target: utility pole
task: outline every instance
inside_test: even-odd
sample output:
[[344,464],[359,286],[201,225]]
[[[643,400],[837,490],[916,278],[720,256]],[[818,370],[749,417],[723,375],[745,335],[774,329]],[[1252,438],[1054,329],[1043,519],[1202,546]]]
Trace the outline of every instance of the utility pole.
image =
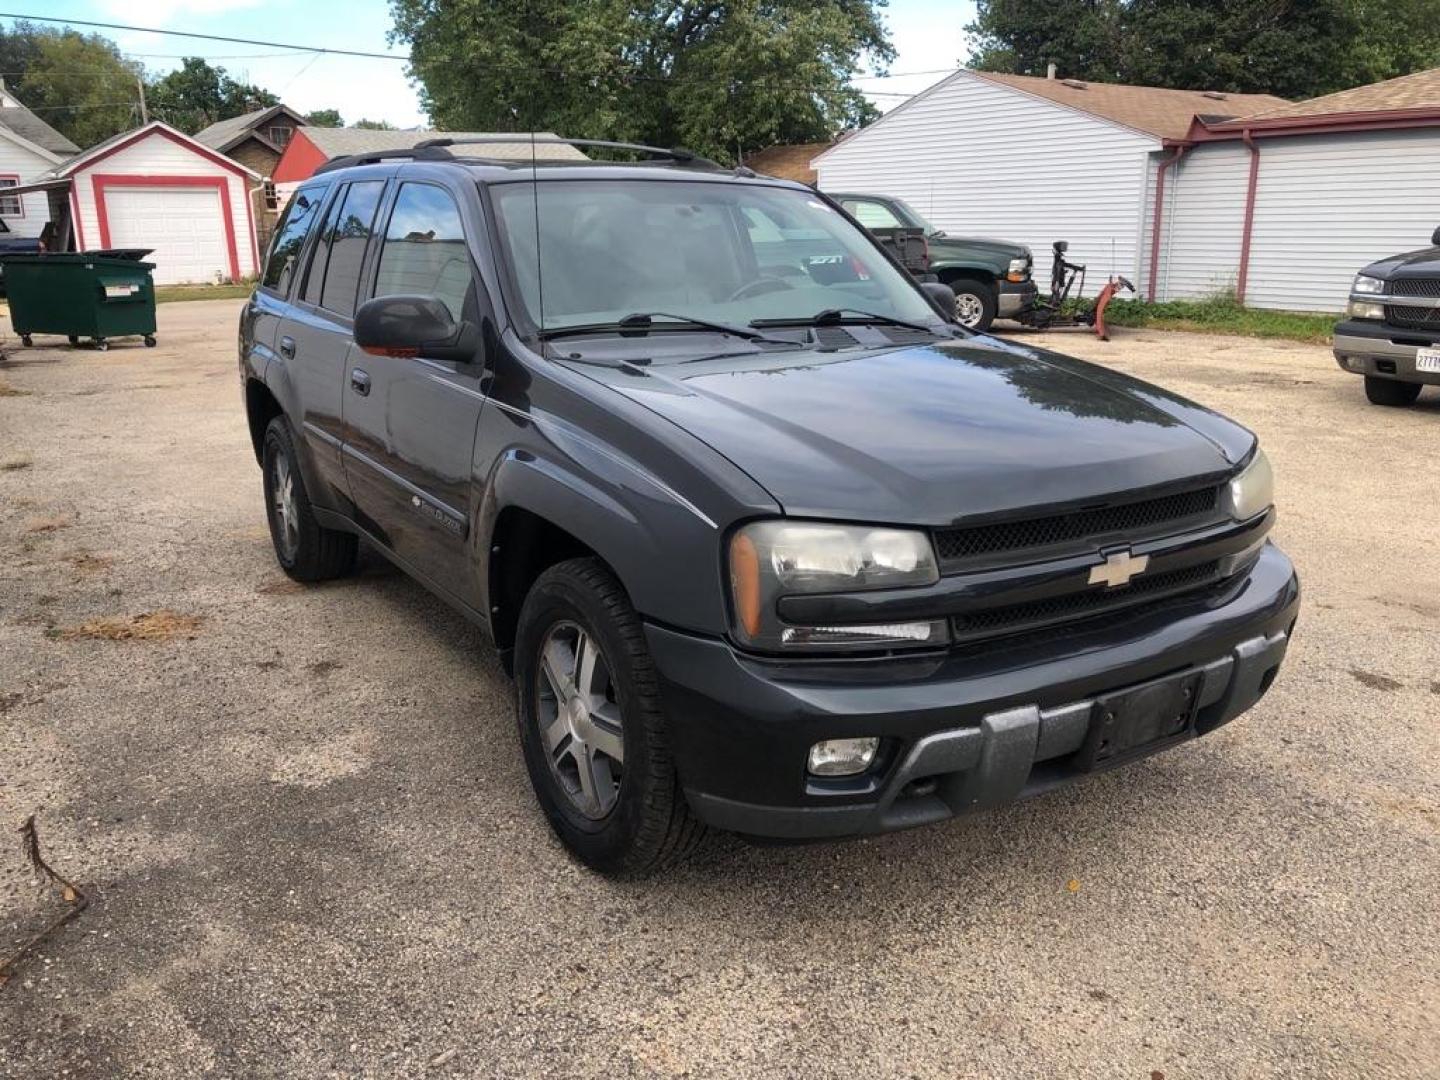
[[136,79],[139,96],[139,108],[142,125],[148,124],[149,119],[144,84],[142,76],[137,76]]

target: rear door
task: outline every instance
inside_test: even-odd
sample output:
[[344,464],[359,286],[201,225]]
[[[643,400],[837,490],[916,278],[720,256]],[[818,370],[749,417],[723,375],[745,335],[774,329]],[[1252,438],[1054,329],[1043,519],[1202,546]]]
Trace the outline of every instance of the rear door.
[[340,183],[324,208],[322,223],[298,273],[291,304],[280,327],[277,349],[288,365],[300,405],[302,434],[325,481],[343,495],[347,490],[341,458],[342,426],[342,398],[352,349],[351,328],[368,243],[385,188],[384,177]]
[[[484,402],[482,356],[469,363],[355,353],[344,392],[345,465],[350,491],[362,523],[417,573],[473,606],[480,596],[468,549],[475,511],[472,465],[476,434]],[[441,299],[455,319],[480,324],[493,311],[471,257],[466,236],[483,238],[478,197],[463,200],[445,186],[420,179],[401,182],[382,215],[384,230],[377,227],[378,257],[374,260],[372,296],[423,295]]]

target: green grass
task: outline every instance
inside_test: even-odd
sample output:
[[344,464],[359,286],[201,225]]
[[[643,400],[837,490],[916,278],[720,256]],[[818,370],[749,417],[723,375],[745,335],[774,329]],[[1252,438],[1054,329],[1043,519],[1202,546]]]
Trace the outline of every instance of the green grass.
[[253,284],[241,283],[240,284],[159,286],[155,290],[157,303],[196,300],[210,300],[248,297],[253,290]]
[[1330,344],[1334,324],[1340,319],[1340,315],[1275,311],[1244,307],[1235,301],[1233,294],[1222,294],[1201,300],[1149,303],[1138,300],[1115,300],[1107,308],[1105,317],[1108,324],[1115,326],[1191,331],[1268,338],[1278,338],[1316,344]]

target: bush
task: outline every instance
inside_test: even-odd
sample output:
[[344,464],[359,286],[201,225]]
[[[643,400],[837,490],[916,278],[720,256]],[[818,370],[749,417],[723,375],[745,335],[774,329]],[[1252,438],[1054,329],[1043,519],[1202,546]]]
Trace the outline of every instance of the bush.
[[1116,299],[1108,306],[1105,317],[1108,324],[1116,326],[1188,330],[1271,338],[1282,338],[1317,344],[1329,344],[1334,325],[1342,316],[1329,314],[1276,311],[1251,308],[1239,304],[1233,293],[1226,291],[1202,299],[1151,303],[1142,300]]

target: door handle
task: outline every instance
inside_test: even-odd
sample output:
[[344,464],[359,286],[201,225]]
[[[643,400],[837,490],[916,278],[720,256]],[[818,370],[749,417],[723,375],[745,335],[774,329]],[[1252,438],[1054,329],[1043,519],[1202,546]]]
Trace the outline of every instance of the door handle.
[[289,336],[284,336],[280,338],[279,346],[279,350],[282,356],[288,359],[293,359],[296,352],[296,347],[294,339]]
[[350,374],[351,389],[361,396],[368,396],[371,386],[371,379],[368,373],[361,369],[355,367]]

